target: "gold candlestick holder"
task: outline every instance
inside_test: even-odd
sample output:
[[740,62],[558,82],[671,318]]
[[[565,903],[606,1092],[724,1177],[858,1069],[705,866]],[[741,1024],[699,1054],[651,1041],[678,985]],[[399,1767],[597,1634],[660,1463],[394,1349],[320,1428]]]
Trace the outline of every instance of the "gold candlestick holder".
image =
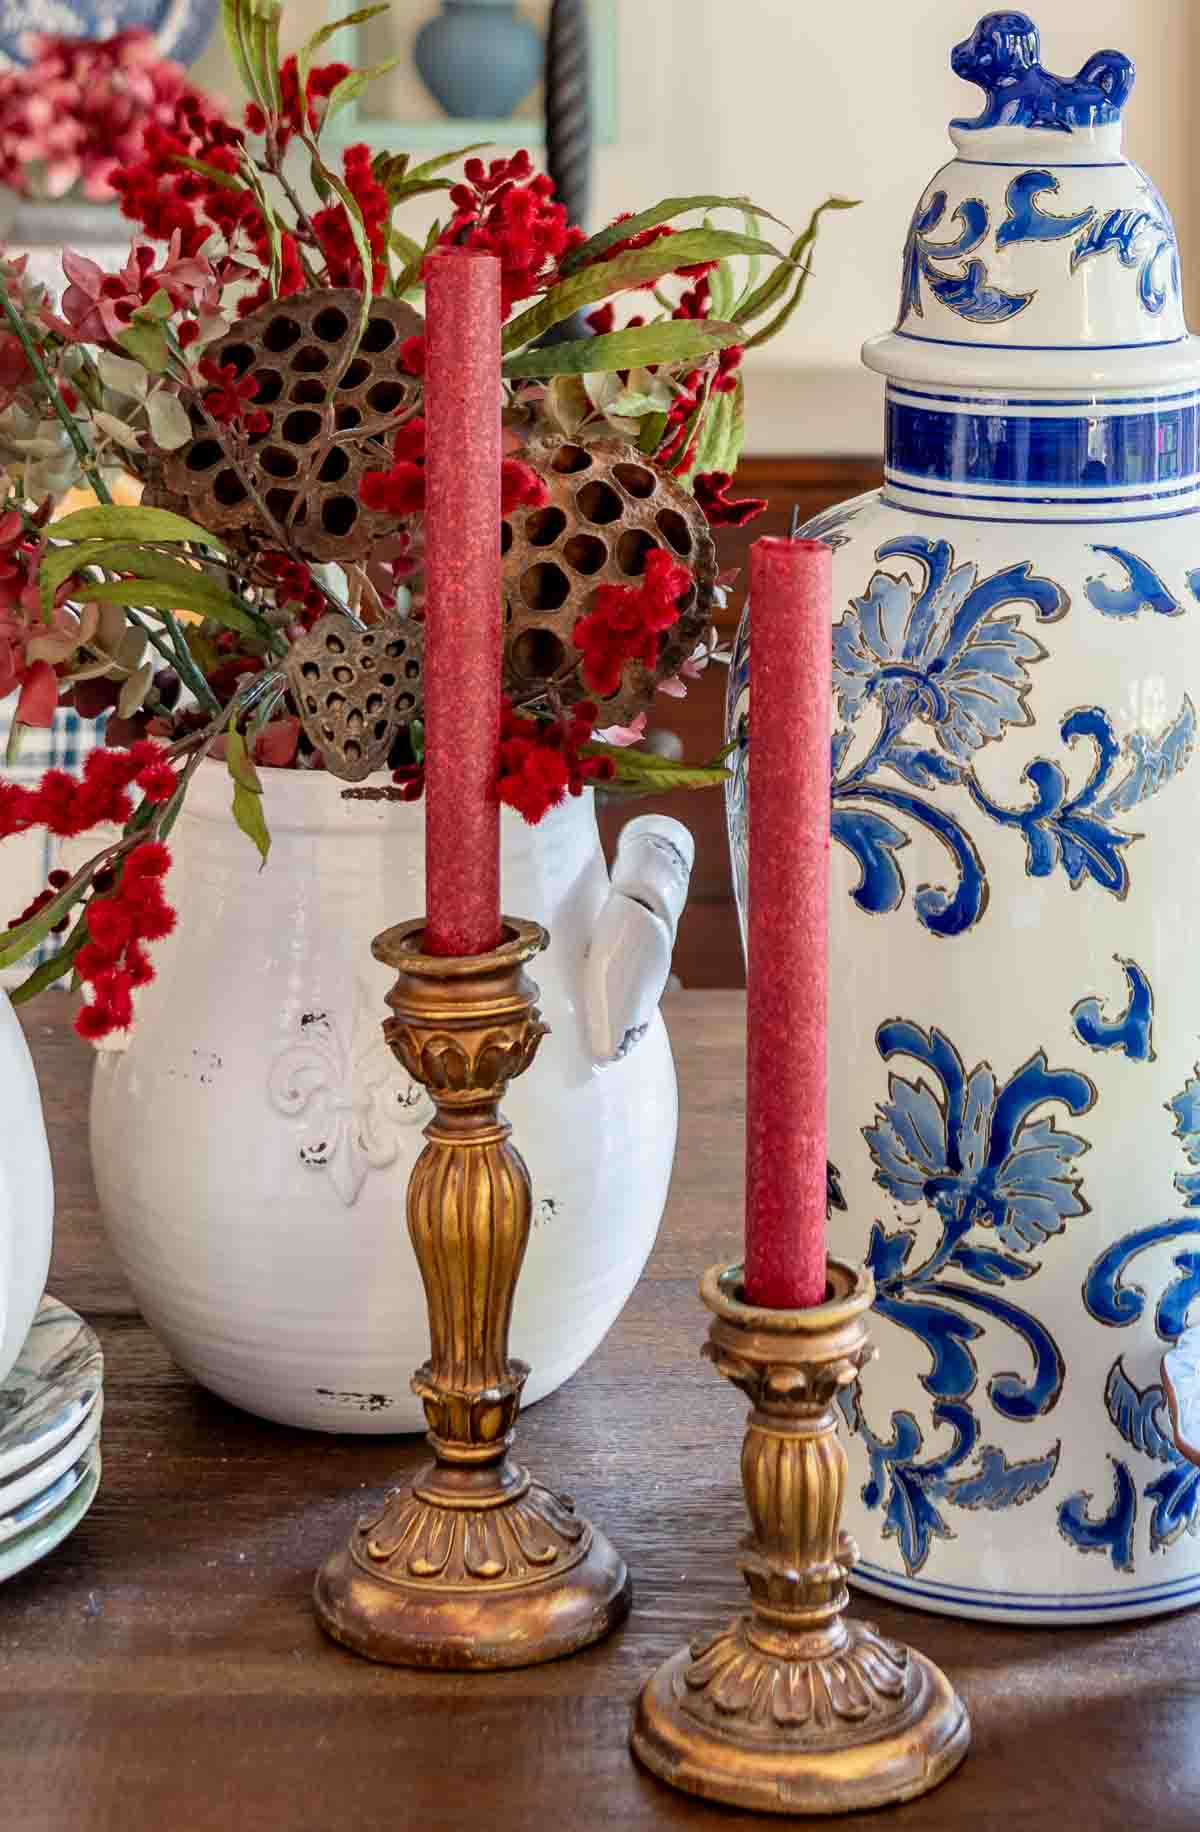
[[971,1731],[966,1710],[938,1668],[917,1652],[883,1639],[870,1624],[846,1618],[846,1577],[858,1551],[840,1527],[847,1462],[837,1431],[835,1399],[874,1355],[866,1330],[874,1283],[869,1272],[829,1259],[827,1302],[810,1310],[780,1311],[751,1306],[742,1299],[740,1266],[710,1269],[700,1292],[714,1319],[704,1353],[753,1403],[742,1452],[742,1479],[752,1530],[740,1542],[738,1564],[750,1591],[751,1610],[671,1657],[649,1680],[637,1701],[631,1736],[633,1751],[654,1774],[685,1792],[759,1812],[832,1815],[920,1796],[946,1778],[965,1756]]
[[384,1036],[406,1070],[430,1091],[436,1110],[408,1189],[408,1225],[426,1290],[432,1353],[411,1383],[425,1407],[434,1461],[364,1519],[317,1574],[314,1603],[320,1624],[336,1640],[372,1660],[424,1668],[483,1670],[527,1666],[572,1653],[610,1632],[628,1613],[632,1591],[624,1560],[569,1501],[537,1483],[509,1455],[528,1365],[508,1356],[511,1311],[531,1224],[530,1177],[498,1109],[509,1082],[529,1066],[546,1031],[536,1007],[538,990],[523,968],[550,939],[535,923],[504,919],[500,946],[485,955],[442,959],[422,952],[424,923],[410,921],[377,937],[372,952],[398,972]]

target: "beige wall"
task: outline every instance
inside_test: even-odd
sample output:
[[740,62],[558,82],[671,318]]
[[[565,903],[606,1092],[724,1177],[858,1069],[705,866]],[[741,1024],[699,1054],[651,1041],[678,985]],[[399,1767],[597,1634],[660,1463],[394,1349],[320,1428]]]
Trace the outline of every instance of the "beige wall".
[[[832,190],[863,198],[861,209],[831,221],[822,243],[808,301],[783,338],[759,355],[750,372],[750,445],[755,451],[862,451],[878,445],[878,387],[856,364],[859,344],[894,319],[899,249],[916,196],[949,151],[944,124],[979,92],[967,89],[948,71],[948,50],[985,8],[978,0],[646,0],[620,0],[619,142],[598,152],[596,213],[599,220],[672,193],[745,191],[789,222],[801,221],[813,203]],[[1140,77],[1127,113],[1129,150],[1154,176],[1174,209],[1192,282],[1200,288],[1200,177],[1194,175],[1193,110],[1186,79],[1200,61],[1200,5],[1190,0],[1039,0],[1035,6],[1050,67],[1073,70],[1100,46],[1114,45],[1135,57]],[[289,31],[297,37],[323,16],[323,0],[286,0]],[[197,74],[227,95],[236,91],[218,46],[208,51]],[[426,0],[393,0],[397,22],[416,22],[430,11]]]

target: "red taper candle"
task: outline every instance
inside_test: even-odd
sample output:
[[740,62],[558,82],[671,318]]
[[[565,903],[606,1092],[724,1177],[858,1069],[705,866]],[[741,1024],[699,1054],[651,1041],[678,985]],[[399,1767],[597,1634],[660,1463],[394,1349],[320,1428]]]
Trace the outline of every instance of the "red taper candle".
[[500,940],[499,805],[497,795],[502,674],[500,264],[493,255],[449,248],[429,261],[426,288],[426,612],[424,677],[426,736],[426,952],[442,956],[468,956],[490,951]]
[[826,1297],[826,1261],[828,863],[830,836],[831,631],[831,550],[821,542],[760,539],[751,549],[751,646],[748,970],[747,1173],[744,1291],[748,1302],[777,1309],[812,1307]]

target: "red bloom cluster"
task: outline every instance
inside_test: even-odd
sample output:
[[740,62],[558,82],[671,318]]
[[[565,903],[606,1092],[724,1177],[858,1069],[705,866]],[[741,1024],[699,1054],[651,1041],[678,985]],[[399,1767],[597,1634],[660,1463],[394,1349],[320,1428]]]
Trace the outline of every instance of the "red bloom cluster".
[[359,487],[359,500],[369,509],[400,519],[423,512],[425,505],[426,422],[424,416],[416,416],[399,428],[393,442],[393,465],[389,470],[365,472]]
[[115,174],[142,161],[149,131],[171,127],[184,104],[210,106],[177,65],[160,58],[150,31],[133,27],[106,38],[45,36],[34,39],[32,63],[0,72],[0,185],[26,197],[40,192],[58,198],[79,187],[87,197],[106,199],[113,195]]
[[56,610],[49,630],[43,617],[37,580],[42,548],[36,535],[27,531],[21,513],[12,509],[0,517],[0,699],[20,689],[14,716],[18,724],[46,728],[51,725],[58,702],[58,677],[46,651],[48,639],[61,632],[63,623],[70,623],[69,615]]
[[[346,147],[342,157],[345,184],[359,206],[372,256],[372,291],[381,292],[387,280],[387,249],[391,207],[386,190],[373,175],[371,150],[364,143]],[[362,263],[353,237],[349,216],[343,203],[339,202],[320,210],[312,220],[327,265],[329,286],[361,289],[363,284]]]
[[247,411],[248,404],[256,398],[260,386],[252,375],[239,376],[236,366],[232,363],[221,365],[213,357],[203,357],[199,363],[198,372],[202,378],[212,384],[212,389],[203,398],[203,406],[212,419],[224,424],[241,423],[251,436],[265,433],[270,427],[270,417],[262,410]]
[[[41,912],[69,882],[70,873],[60,868],[49,873],[46,887],[38,893],[26,907],[6,925],[9,930],[19,927]],[[69,918],[65,917],[53,926],[51,933],[61,933],[67,926]]]
[[[275,124],[275,140],[280,149],[285,149],[294,134],[301,132],[303,127],[296,55],[291,55],[282,64],[279,71],[282,105],[280,114]],[[333,63],[310,70],[306,86],[307,127],[316,132],[323,110],[318,105],[325,102],[344,77],[350,74],[350,67],[342,63]],[[245,123],[250,132],[262,135],[268,130],[267,116],[257,103],[249,103],[245,111]]]
[[267,233],[259,210],[250,192],[225,188],[179,164],[185,156],[230,175],[237,172],[243,132],[220,116],[213,105],[192,91],[181,100],[169,123],[152,123],[146,130],[142,154],[112,173],[111,184],[121,200],[122,214],[143,226],[152,240],[168,241],[178,230],[184,255],[195,255],[215,227],[231,240],[239,226],[245,225],[261,238]]
[[423,797],[425,786],[425,768],[423,764],[414,764],[395,769],[392,774],[392,782],[400,789],[400,799],[406,803],[414,803]]
[[33,787],[0,779],[0,839],[42,826],[58,837],[73,837],[102,823],[123,824],[133,811],[129,790],[136,786],[149,802],[160,803],[169,799],[177,786],[176,774],[160,745],[142,739],[127,750],[97,749],[88,756],[81,780],[60,769],[49,769]]
[[552,722],[517,713],[507,700],[503,703],[498,788],[498,800],[516,809],[529,824],[536,824],[550,809],[560,803],[568,793],[577,797],[588,782],[611,781],[616,771],[611,757],[581,756],[582,747],[591,740],[598,709],[589,702],[582,702],[561,718]]
[[[237,315],[244,317],[270,301],[287,297],[304,289],[307,283],[296,240],[292,234],[285,230],[280,235],[280,272],[276,284],[272,286],[269,276],[264,277],[258,286],[247,293],[239,302]],[[265,258],[263,239],[255,229],[252,235],[261,258]]]
[[115,888],[106,895],[93,895],[84,914],[89,936],[74,961],[79,977],[90,989],[90,997],[75,1017],[75,1028],[81,1036],[93,1042],[119,1029],[128,1029],[133,1017],[132,989],[153,979],[153,968],[142,944],[166,937],[175,927],[176,917],[164,898],[162,880],[171,862],[168,847],[156,841],[146,841],[128,853]]
[[[417,415],[398,429],[393,442],[393,465],[388,471],[367,471],[360,483],[359,498],[365,507],[400,520],[423,512],[426,505],[426,419]],[[542,507],[548,500],[548,493],[542,479],[524,461],[509,458],[502,461],[500,517],[505,517],[521,506]]]
[[766,500],[749,498],[731,502],[728,495],[733,479],[729,472],[710,472],[695,477],[693,486],[695,498],[712,527],[729,526],[741,528],[768,508]]
[[422,333],[406,339],[401,345],[398,360],[401,369],[412,376],[424,376],[426,366],[426,338]]
[[655,453],[655,461],[675,474],[688,472],[695,460],[699,429],[692,419],[705,397],[706,387],[713,393],[733,393],[738,385],[737,373],[744,357],[744,346],[733,345],[719,351],[717,372],[710,382],[704,370],[696,369],[681,379],[678,393],[668,413],[668,426]]
[[699,320],[709,317],[711,308],[711,286],[708,278],[705,274],[696,283],[694,287],[684,292],[672,315],[675,319],[686,320]]
[[641,661],[646,668],[653,668],[659,655],[659,636],[674,625],[680,614],[680,601],[694,584],[689,570],[660,548],[649,553],[641,586],[601,585],[594,594],[593,608],[574,625],[573,640],[581,655],[583,676],[588,685],[604,699],[619,692],[623,667],[631,660]]
[[467,160],[464,169],[465,182],[455,186],[449,194],[456,213],[440,238],[441,244],[471,248],[495,254],[501,261],[502,309],[506,315],[515,303],[554,283],[563,256],[586,240],[582,231],[569,225],[565,206],[554,202],[553,181],[543,174],[535,174],[528,152],[522,149],[507,159],[497,158],[487,167],[478,157]]
[[265,552],[259,557],[258,569],[271,583],[277,603],[280,607],[295,607],[299,613],[298,620],[308,627],[324,612],[326,605],[324,595],[314,581],[309,566],[280,552]]
[[511,458],[501,461],[501,518],[507,517],[520,507],[537,508],[545,506],[549,500],[549,493],[543,480],[529,465],[518,459]]

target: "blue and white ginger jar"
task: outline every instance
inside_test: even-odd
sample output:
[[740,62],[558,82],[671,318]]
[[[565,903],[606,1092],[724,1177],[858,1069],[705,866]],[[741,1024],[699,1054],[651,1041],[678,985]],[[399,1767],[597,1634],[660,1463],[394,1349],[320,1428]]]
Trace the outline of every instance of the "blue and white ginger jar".
[[[1073,79],[1045,72],[1031,20],[992,13],[953,54],[953,69],[985,90],[983,113],[950,124],[957,155],[920,196],[904,249],[899,322],[865,347],[864,361],[886,376],[886,485],[813,520],[799,532],[834,547],[830,1053],[832,1246],[874,1269],[879,1357],[853,1403],[848,1527],[861,1547],[860,1588],[947,1613],[1025,1622],[1112,1621],[1200,1601],[1200,1472],[1175,1451],[1161,1385],[1160,1358],[1200,1307],[1200,817],[1200,346],[1184,325],[1176,231],[1153,182],[1123,157],[1120,112],[1134,78],[1128,59],[1102,51]],[[729,793],[738,894],[746,897],[746,749]],[[747,729],[749,633],[742,627],[731,677],[731,731]]]

